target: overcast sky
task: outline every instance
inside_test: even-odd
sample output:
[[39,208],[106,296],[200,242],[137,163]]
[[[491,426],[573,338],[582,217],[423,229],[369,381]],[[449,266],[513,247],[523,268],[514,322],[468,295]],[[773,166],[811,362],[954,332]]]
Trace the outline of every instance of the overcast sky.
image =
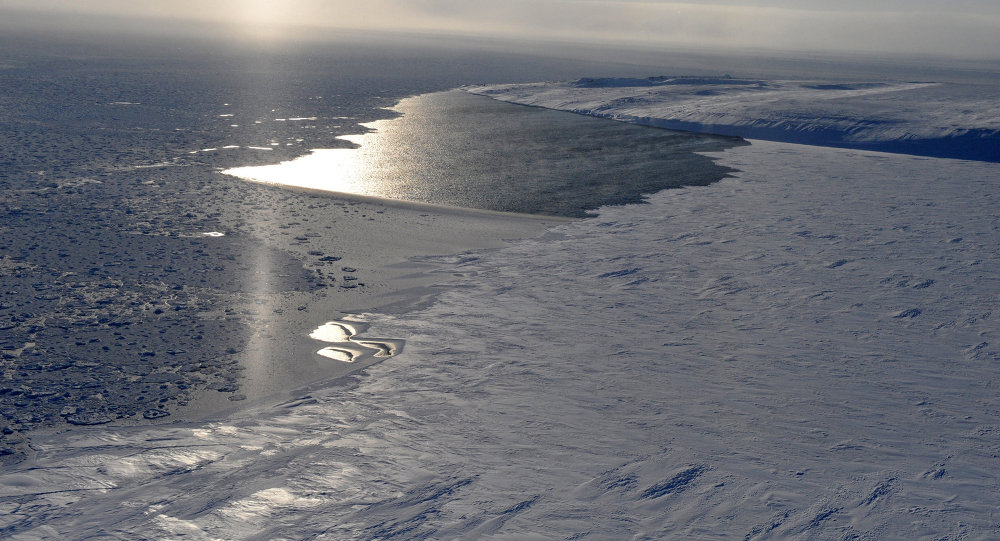
[[340,28],[439,32],[510,37],[538,37],[591,42],[616,42],[694,46],[765,48],[802,51],[850,51],[939,54],[952,56],[1000,58],[1000,0],[693,0],[685,2],[613,0],[154,0],[0,0],[0,9],[27,9],[66,13],[92,13],[216,22],[241,29],[246,35],[267,38],[279,37],[294,25]]

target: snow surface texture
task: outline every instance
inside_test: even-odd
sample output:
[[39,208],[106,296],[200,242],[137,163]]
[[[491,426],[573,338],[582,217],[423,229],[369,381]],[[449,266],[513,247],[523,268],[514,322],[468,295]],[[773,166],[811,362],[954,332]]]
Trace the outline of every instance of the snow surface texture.
[[645,205],[603,208],[599,217],[562,225],[544,237],[480,256],[453,259],[456,284],[430,308],[399,316],[368,316],[369,334],[406,339],[406,351],[371,368],[352,385],[329,388],[275,407],[245,411],[222,423],[123,428],[100,427],[36,440],[37,459],[0,476],[0,533],[11,539],[304,539],[847,539],[995,539],[999,537],[1000,375],[1000,178],[994,164],[760,142],[720,153],[721,162],[742,172],[713,185],[660,192]]
[[916,82],[906,83],[878,82],[848,83],[696,77],[653,77],[645,79],[583,79],[572,82],[492,85],[466,88],[471,92],[514,103],[568,111],[665,128],[769,140],[875,150],[942,157],[1000,161],[1000,92],[996,85]]

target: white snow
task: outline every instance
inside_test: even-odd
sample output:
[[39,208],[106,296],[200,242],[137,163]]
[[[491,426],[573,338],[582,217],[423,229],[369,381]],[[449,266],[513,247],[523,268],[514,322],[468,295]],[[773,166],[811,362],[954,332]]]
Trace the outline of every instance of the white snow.
[[995,164],[755,141],[719,154],[719,161],[740,171],[715,185],[656,193],[646,205],[604,208],[598,217],[560,225],[544,237],[454,262],[454,285],[433,305],[413,313],[349,320],[368,334],[406,341],[406,350],[371,368],[353,384],[324,388],[282,404],[243,411],[224,421],[125,428],[99,427],[34,439],[38,457],[0,475],[0,527],[12,539],[304,539],[847,539],[994,539],[1000,537],[996,500],[1000,486],[1000,175]]

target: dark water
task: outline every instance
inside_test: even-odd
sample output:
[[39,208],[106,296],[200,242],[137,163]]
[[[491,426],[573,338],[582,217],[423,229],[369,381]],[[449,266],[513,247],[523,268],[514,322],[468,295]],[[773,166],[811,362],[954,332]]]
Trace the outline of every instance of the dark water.
[[721,179],[729,172],[698,152],[716,151],[741,143],[740,139],[690,134],[640,126],[568,113],[508,104],[459,90],[407,98],[397,108],[403,117],[374,123],[375,132],[359,139],[361,149],[319,153],[283,167],[243,170],[243,174],[264,173],[260,180],[296,184],[379,197],[499,211],[579,217],[603,205],[641,202],[642,195],[684,185],[704,185]]

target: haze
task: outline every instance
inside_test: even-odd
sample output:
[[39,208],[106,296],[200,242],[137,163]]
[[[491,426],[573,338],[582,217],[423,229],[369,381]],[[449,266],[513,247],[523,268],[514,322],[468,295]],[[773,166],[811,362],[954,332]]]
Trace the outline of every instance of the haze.
[[54,0],[0,0],[0,11],[34,11],[51,17],[93,15],[209,23],[260,40],[277,40],[300,34],[303,28],[322,31],[341,29],[394,31],[584,42],[776,50],[918,54],[975,58],[1000,58],[1000,3],[990,0],[939,1],[923,0],[888,0],[882,1],[842,0],[835,3],[815,0],[704,0],[687,3],[620,0],[379,0],[357,1],[290,0],[279,2],[260,0],[220,0],[209,3],[192,0],[175,0],[168,2],[135,2],[131,0],[76,1]]

